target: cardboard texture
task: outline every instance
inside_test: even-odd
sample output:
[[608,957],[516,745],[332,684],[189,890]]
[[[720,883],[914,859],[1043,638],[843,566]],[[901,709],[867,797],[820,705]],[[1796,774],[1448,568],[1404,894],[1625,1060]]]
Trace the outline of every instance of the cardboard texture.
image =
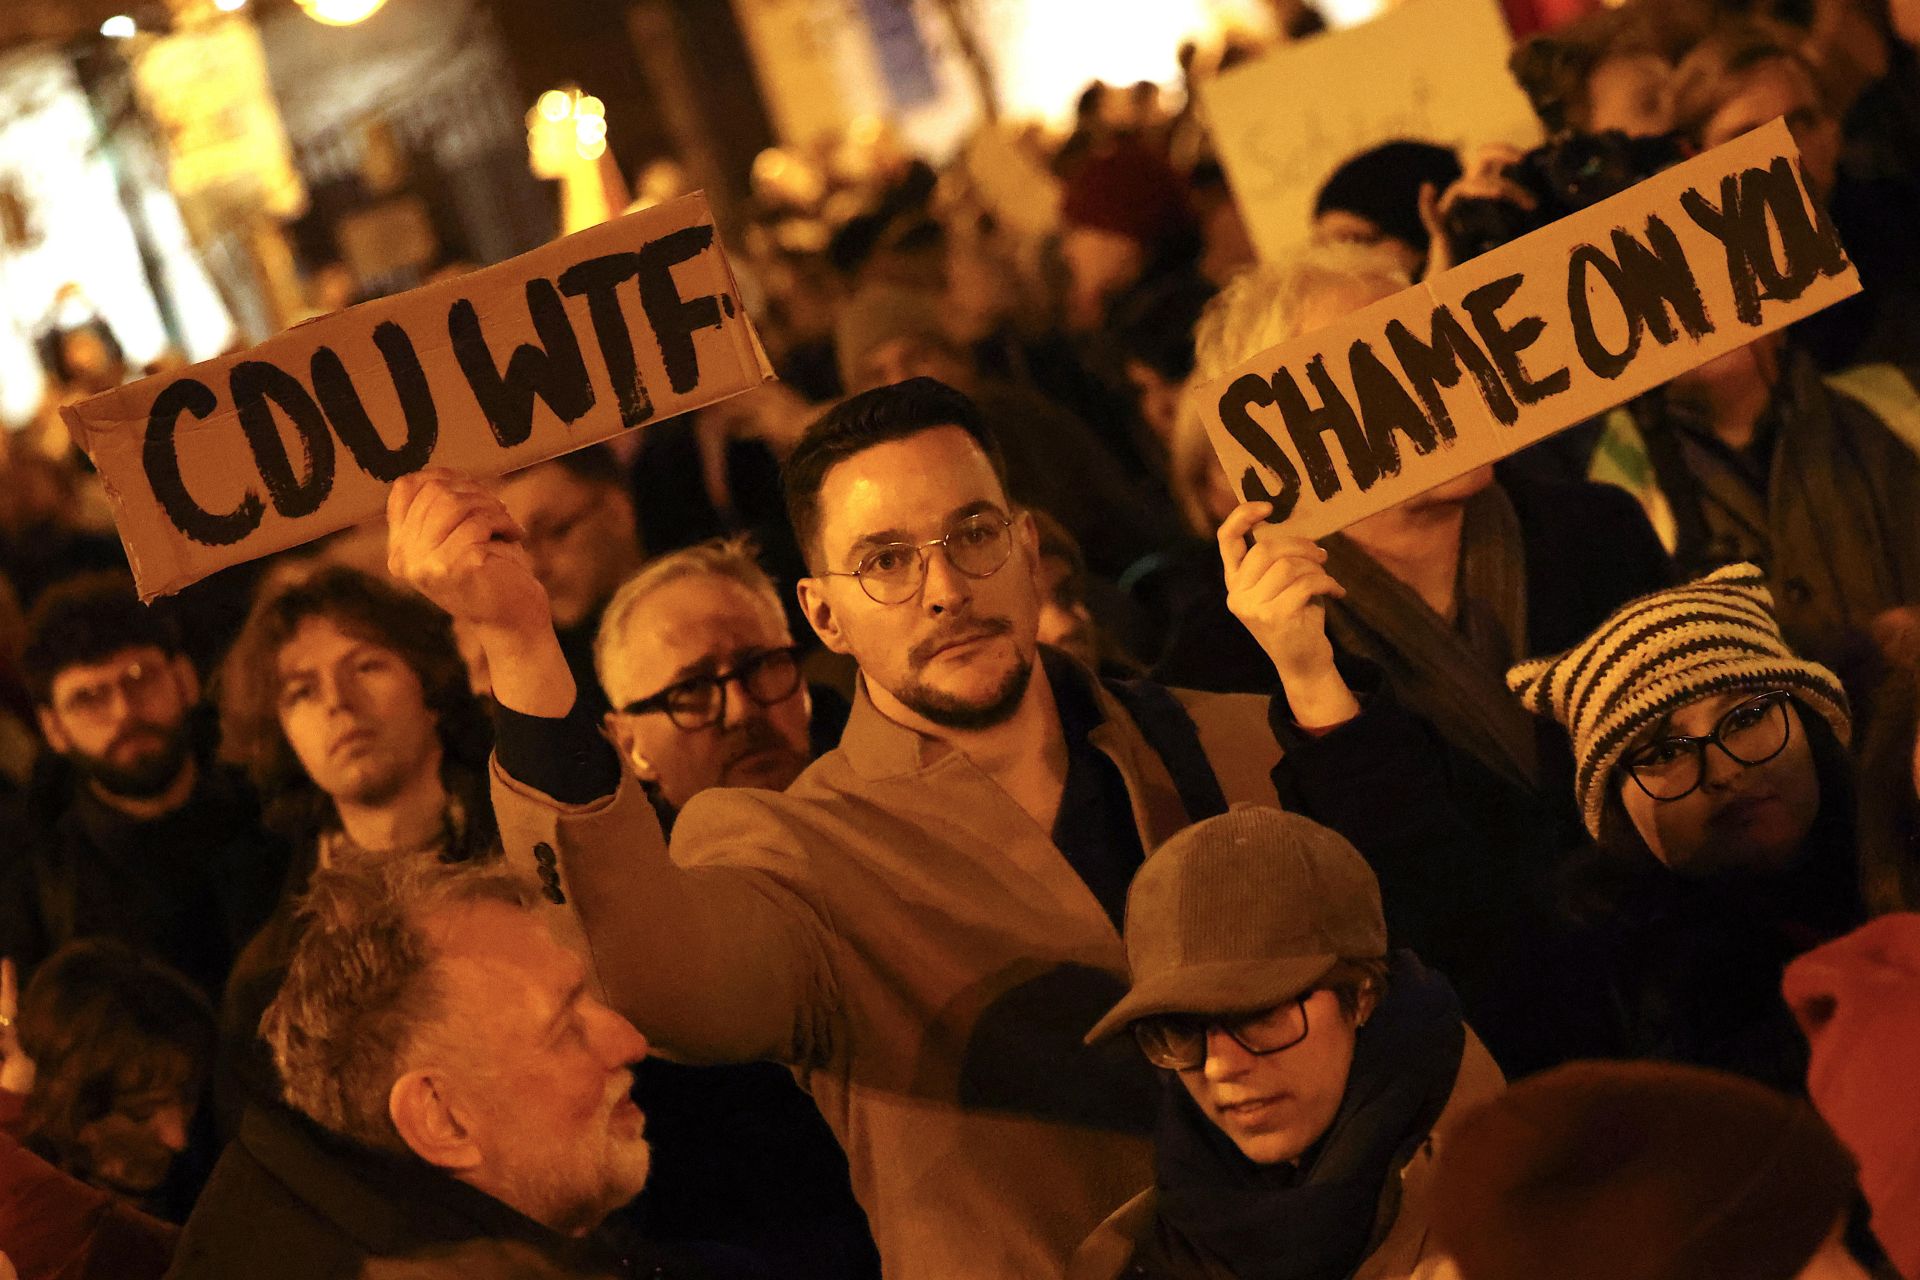
[[128,385],[62,410],[72,432],[102,474],[143,600],[175,591],[216,570],[309,541],[381,514],[391,480],[433,464],[489,475],[506,473],[749,389],[773,378],[718,240],[704,194],[696,194],[594,227],[483,271],[349,309],[283,332],[252,350]]
[[1397,139],[1423,139],[1467,151],[1473,145],[1503,142],[1526,148],[1541,140],[1540,126],[1527,100],[1505,68],[1512,42],[1496,0],[1409,0],[1381,16],[1359,26],[1289,44],[1225,72],[1201,88],[1201,103],[1225,171],[1257,252],[1267,261],[1281,261],[1310,234],[1313,200],[1330,173],[1347,159],[1378,144]]
[[1859,279],[1824,214],[1806,192],[1790,132],[1778,120],[1578,213],[1311,333],[1257,354],[1200,390],[1210,436],[1235,492],[1276,506],[1264,530],[1317,539],[1566,428],[1859,291]]

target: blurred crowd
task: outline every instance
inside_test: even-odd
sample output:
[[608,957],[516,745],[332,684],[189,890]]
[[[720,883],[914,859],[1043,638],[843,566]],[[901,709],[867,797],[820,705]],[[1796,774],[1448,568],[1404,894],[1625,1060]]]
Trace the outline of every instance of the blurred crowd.
[[[140,604],[102,490],[56,410],[135,377],[101,325],[59,336],[48,413],[0,452],[0,1277],[894,1277],[1255,1278],[1920,1277],[1920,407],[1920,11],[1911,0],[1633,0],[1528,36],[1510,60],[1546,140],[1529,152],[1396,138],[1331,168],[1294,255],[1258,262],[1194,90],[1258,49],[1183,49],[1184,87],[1091,85],[1065,137],[999,125],[939,169],[872,128],[825,149],[766,152],[732,257],[779,382],[492,482],[434,470],[395,483],[387,518]],[[1323,539],[1252,535],[1271,508],[1243,501],[1213,454],[1195,389],[1243,362],[1780,116],[1862,277],[1860,296],[1694,369],[1608,413]]]

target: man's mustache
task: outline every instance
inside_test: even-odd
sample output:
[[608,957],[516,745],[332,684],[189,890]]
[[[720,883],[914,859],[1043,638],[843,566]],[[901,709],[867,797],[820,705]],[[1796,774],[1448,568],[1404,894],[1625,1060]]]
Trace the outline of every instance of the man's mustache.
[[915,667],[924,666],[945,649],[961,642],[1008,634],[1012,628],[1011,621],[1005,618],[990,617],[972,619],[946,627],[911,647],[908,655],[910,664]]

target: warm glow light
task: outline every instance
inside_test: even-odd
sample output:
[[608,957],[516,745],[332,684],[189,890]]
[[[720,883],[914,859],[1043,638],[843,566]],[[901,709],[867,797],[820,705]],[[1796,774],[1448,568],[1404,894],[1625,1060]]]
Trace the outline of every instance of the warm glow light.
[[215,7],[222,12],[235,12],[245,7],[249,0],[214,0]]
[[537,102],[537,109],[541,117],[549,121],[558,122],[566,119],[572,110],[571,97],[567,92],[559,89],[551,89],[541,94]]
[[130,38],[137,34],[137,26],[133,18],[125,14],[112,16],[100,25],[100,34],[110,38],[121,39]]
[[352,25],[364,20],[383,7],[387,0],[297,0],[301,7],[308,16],[324,24],[340,26]]

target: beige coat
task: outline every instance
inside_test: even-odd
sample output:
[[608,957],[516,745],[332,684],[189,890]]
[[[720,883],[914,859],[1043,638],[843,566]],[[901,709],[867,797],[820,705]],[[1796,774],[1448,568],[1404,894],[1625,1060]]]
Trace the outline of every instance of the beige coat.
[[[1505,1091],[1505,1079],[1480,1040],[1469,1030],[1459,1070],[1447,1103],[1427,1139],[1394,1179],[1390,1179],[1383,1195],[1373,1245],[1351,1280],[1457,1280],[1458,1272],[1450,1260],[1433,1249],[1428,1228],[1428,1207],[1434,1166],[1452,1131],[1466,1114]],[[1082,1244],[1070,1263],[1066,1280],[1120,1280],[1137,1248],[1154,1228],[1157,1211],[1156,1194],[1150,1189],[1136,1196],[1111,1216]]]
[[[1143,1060],[1124,1043],[1084,1050],[1078,1038],[1125,987],[1124,949],[1106,914],[1045,832],[966,756],[884,718],[861,691],[842,742],[783,793],[728,789],[698,795],[678,819],[669,856],[648,801],[630,778],[613,797],[579,809],[562,805],[495,770],[495,804],[508,857],[526,863],[541,843],[557,851],[561,887],[588,939],[597,976],[612,1002],[665,1050],[692,1061],[779,1060],[793,1065],[843,1145],[890,1280],[1057,1278],[1084,1235],[1148,1178],[1152,1082]],[[1181,693],[1227,800],[1274,803],[1269,771],[1279,756],[1261,698]],[[1143,846],[1150,852],[1189,821],[1168,771],[1120,706],[1102,689],[1093,744],[1114,760],[1126,782]]]

